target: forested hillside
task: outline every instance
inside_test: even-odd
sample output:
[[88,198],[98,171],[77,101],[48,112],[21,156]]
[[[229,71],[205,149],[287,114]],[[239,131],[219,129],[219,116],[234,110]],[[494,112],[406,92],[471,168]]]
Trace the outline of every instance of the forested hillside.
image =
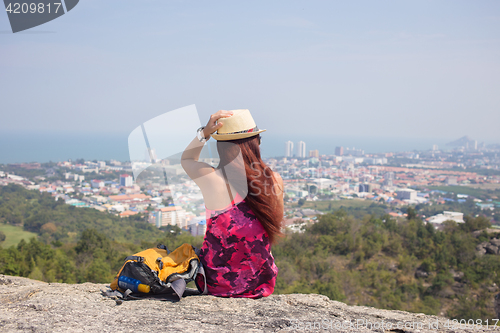
[[[342,210],[320,216],[317,222],[305,228],[302,233],[287,233],[272,250],[279,269],[275,293],[318,293],[346,303],[443,315],[455,318],[494,318],[493,297],[498,293],[500,256],[496,254],[486,254],[476,249],[477,245],[496,241],[495,235],[481,231],[490,225],[484,217],[467,217],[465,224],[458,225],[447,221],[444,231],[437,231],[430,225],[424,224],[417,216],[417,212],[410,208],[407,219],[398,221],[386,215],[371,214],[360,218],[357,211],[356,218]],[[176,228],[166,231],[158,230],[139,218],[123,219],[88,208],[75,208],[53,200],[49,195],[44,195],[15,186],[0,187],[0,222],[18,225],[37,234],[38,238],[7,248],[0,248],[0,273],[28,277],[44,281],[74,283],[89,282],[110,282],[128,255],[159,243],[174,248],[185,242],[200,247],[202,240]]]
[[448,221],[444,231],[436,231],[432,225],[424,223],[410,211],[410,219],[398,222],[388,216],[367,215],[362,219],[353,218],[341,210],[321,217],[303,233],[288,234],[281,243],[272,250],[280,269],[278,291],[282,293],[309,292],[322,294],[349,304],[368,305],[380,308],[397,309],[430,314],[442,314],[456,318],[494,318],[493,297],[498,292],[500,256],[488,254],[477,255],[476,245],[490,240],[493,236],[479,232],[475,238],[473,231],[483,229],[489,225],[488,220],[482,217],[473,218],[467,217],[465,224],[460,225]]
[[100,212],[90,208],[78,208],[66,204],[61,200],[55,201],[50,194],[27,190],[17,185],[0,186],[0,223],[23,226],[25,230],[39,234],[41,240],[45,243],[57,242],[66,243],[76,242],[83,231],[87,229],[94,229],[112,239],[116,241],[138,243],[144,240],[156,239],[158,231],[155,227],[144,222],[144,218],[139,215],[124,219],[114,215]]

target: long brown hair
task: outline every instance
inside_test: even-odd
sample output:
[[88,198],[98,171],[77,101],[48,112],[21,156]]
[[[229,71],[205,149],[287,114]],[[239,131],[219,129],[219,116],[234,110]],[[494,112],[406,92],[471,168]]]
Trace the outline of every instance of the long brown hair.
[[[241,166],[241,172],[245,171],[246,179],[245,189],[235,186],[237,192],[244,195],[248,190],[248,194],[245,199],[252,211],[265,229],[272,244],[276,242],[278,237],[282,235],[281,228],[283,220],[283,213],[280,208],[280,199],[277,195],[274,187],[275,181],[272,169],[262,161],[260,153],[260,135],[242,139],[227,141],[217,141],[217,148],[220,159],[219,168],[224,167],[236,159],[241,151],[244,166]],[[230,179],[231,185],[234,185]]]

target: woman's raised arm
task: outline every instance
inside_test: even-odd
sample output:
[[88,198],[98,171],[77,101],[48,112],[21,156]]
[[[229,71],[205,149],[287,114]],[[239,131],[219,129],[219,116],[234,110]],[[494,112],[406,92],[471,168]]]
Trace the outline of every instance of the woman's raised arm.
[[[213,171],[212,167],[206,163],[200,162],[198,161],[202,149],[204,145],[198,138],[194,138],[184,151],[181,157],[181,165],[190,178],[194,180],[199,177],[203,176]],[[216,113],[212,114],[207,124],[202,131],[203,136],[208,140],[211,134],[218,130],[224,124],[221,122],[216,123],[220,118],[232,116],[232,111],[221,110]]]

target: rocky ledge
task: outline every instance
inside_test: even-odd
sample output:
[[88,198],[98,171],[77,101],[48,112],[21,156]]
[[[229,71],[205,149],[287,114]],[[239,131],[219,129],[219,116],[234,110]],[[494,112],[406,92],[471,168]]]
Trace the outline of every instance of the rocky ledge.
[[121,302],[102,295],[102,291],[107,290],[108,285],[91,283],[73,284],[46,283],[24,278],[0,275],[0,332],[184,332],[273,332],[296,331],[389,332],[474,332],[489,331],[485,326],[455,327],[445,318],[405,312],[384,310],[360,306],[349,306],[343,303],[329,300],[326,296],[307,294],[274,295],[258,300],[247,299],[219,298],[211,296],[189,296],[177,302],[150,300],[135,300]]
[[500,254],[499,252],[500,246],[500,239],[496,238],[492,238],[491,240],[487,242],[483,242],[477,245],[476,248],[477,255],[481,256],[487,254],[491,254],[496,255]]

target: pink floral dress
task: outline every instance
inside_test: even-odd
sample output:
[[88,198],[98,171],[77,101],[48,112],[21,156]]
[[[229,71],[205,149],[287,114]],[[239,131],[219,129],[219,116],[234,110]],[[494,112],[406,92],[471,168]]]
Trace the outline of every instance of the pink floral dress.
[[207,281],[208,293],[215,296],[258,298],[267,296],[273,293],[278,271],[271,253],[271,247],[267,233],[246,202],[238,194],[235,199],[226,209],[215,211],[207,209],[207,229],[199,257],[204,267]]

